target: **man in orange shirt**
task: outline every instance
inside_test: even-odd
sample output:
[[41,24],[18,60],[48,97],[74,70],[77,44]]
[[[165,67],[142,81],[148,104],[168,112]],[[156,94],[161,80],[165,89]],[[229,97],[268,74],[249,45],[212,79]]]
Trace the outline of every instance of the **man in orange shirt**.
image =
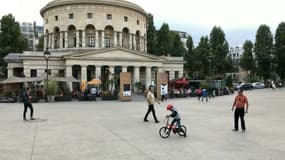
[[241,120],[241,127],[243,132],[247,131],[246,130],[244,116],[245,113],[248,113],[248,109],[249,105],[248,102],[247,97],[243,95],[243,90],[239,89],[241,90],[238,90],[238,94],[235,98],[232,108],[232,110],[233,112],[235,108],[234,117],[234,127],[233,131],[238,131],[238,123],[239,117]]

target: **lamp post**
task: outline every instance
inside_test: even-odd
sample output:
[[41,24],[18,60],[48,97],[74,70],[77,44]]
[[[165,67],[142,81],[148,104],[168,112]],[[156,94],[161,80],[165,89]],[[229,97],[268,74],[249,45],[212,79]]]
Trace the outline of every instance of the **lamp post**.
[[43,54],[46,61],[46,72],[45,70],[46,76],[46,99],[47,101],[47,97],[48,83],[48,77],[49,73],[48,68],[48,62],[50,55],[50,51],[49,53],[48,48],[46,48],[46,50]]

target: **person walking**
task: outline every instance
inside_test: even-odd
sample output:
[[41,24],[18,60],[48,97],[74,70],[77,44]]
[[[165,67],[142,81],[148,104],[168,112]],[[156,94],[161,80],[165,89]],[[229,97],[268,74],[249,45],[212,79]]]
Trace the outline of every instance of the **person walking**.
[[144,118],[144,122],[149,122],[147,118],[150,112],[152,112],[154,120],[155,120],[155,123],[159,123],[159,121],[158,121],[155,113],[154,104],[155,100],[159,105],[161,103],[155,98],[154,93],[154,88],[153,86],[149,86],[149,90],[147,94],[147,98],[146,96],[148,105],[148,110]]
[[95,86],[91,86],[93,87],[90,89],[90,91],[92,98],[93,101],[96,101],[97,88],[96,90]]
[[35,120],[35,118],[33,118],[33,107],[31,102],[32,98],[31,93],[31,89],[29,88],[27,88],[26,91],[25,90],[22,94],[22,100],[24,104],[23,120],[26,121],[27,121],[26,117],[26,113],[28,108],[30,109],[30,120]]
[[238,131],[238,123],[239,117],[241,120],[241,124],[242,132],[245,132],[246,130],[245,122],[244,117],[245,113],[248,113],[248,110],[249,106],[247,97],[243,94],[243,90],[241,89],[238,90],[238,95],[236,95],[234,102],[232,106],[232,111],[234,111],[234,127],[233,132]]
[[202,100],[201,100],[203,103],[204,99],[205,97],[207,102],[208,102],[208,93],[207,89],[203,89],[202,94]]

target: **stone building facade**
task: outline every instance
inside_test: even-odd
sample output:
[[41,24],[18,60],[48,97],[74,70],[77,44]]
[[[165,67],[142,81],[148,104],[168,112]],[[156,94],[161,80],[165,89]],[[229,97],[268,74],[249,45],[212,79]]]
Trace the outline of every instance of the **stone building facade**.
[[[62,76],[68,78],[72,77],[81,80],[90,80],[94,78],[100,79],[103,73],[108,70],[112,73],[117,74],[121,72],[131,72],[133,84],[139,82],[148,86],[155,80],[156,72],[167,72],[170,79],[178,78],[183,76],[183,66],[184,62],[183,57],[169,57],[165,56],[159,57],[153,55],[147,54],[147,37],[146,32],[147,18],[147,14],[140,6],[126,1],[120,0],[54,0],[46,5],[40,12],[44,20],[44,45],[51,53],[49,60],[49,68],[51,72],[51,76]],[[10,53],[5,59],[8,64],[8,77],[24,75],[26,77],[36,77],[45,75],[46,63],[42,52],[25,52],[22,54]],[[72,82],[68,82],[72,89]]]

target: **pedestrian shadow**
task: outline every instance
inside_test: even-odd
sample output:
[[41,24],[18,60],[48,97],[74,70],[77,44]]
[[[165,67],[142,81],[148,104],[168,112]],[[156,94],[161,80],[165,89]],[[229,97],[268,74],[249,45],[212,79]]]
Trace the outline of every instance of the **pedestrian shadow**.
[[35,118],[35,120],[28,120],[23,122],[28,123],[32,123],[41,122],[39,123],[43,122],[47,122],[49,120],[47,119],[39,118]]

